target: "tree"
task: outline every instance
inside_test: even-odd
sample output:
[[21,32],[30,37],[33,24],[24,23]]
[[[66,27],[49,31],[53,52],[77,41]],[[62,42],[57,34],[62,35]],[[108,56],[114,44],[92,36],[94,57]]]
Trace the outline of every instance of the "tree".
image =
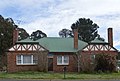
[[105,41],[105,39],[101,37],[100,36],[99,34],[98,36],[97,36],[99,40],[104,41]]
[[93,21],[88,18],[88,19],[83,18],[79,18],[79,20],[71,25],[71,28],[74,29],[74,28],[78,28],[78,33],[79,39],[80,39],[86,42],[89,42],[95,39],[98,35],[98,31],[96,30],[100,27],[95,23],[93,23]]
[[18,28],[19,32],[18,36],[19,34],[18,38],[18,42],[20,40],[27,39],[25,38],[29,37],[29,35],[26,31],[25,29],[21,28],[18,27],[14,22],[12,18],[9,18],[5,19],[6,21],[14,25],[14,28]]
[[29,35],[26,31],[26,30],[22,28],[18,28],[19,32],[18,40],[22,40],[27,38],[28,36],[29,38]]
[[5,19],[0,15],[0,54],[4,54],[7,49],[11,47],[13,43],[12,44],[13,39],[12,41],[13,35],[13,29],[16,27],[12,19],[9,18]]
[[66,38],[69,37],[73,37],[73,32],[71,30],[67,29],[61,29],[63,30],[59,31],[59,36],[62,37]]
[[10,23],[14,25],[15,25],[15,24],[12,18],[6,18],[5,20]]
[[44,37],[47,37],[47,35],[41,31],[40,30],[36,30],[38,31],[33,32],[30,37],[32,40],[36,40]]
[[0,14],[0,67],[2,70],[2,67],[6,65],[6,60],[7,60],[5,51],[6,53],[7,50],[8,49],[13,45],[13,38],[12,40],[13,36],[13,30],[16,26],[13,21],[12,18],[5,18],[7,19],[3,18]]
[[[9,48],[13,46],[13,30],[16,28],[20,29],[21,32],[21,30],[24,31],[22,30],[26,31],[24,29],[18,28],[18,27],[14,22],[12,18],[3,18],[0,14],[0,67],[2,67],[6,65],[6,61],[7,57],[6,59],[6,53],[5,53]],[[23,36],[27,36],[24,34],[21,35],[21,33],[19,37],[21,37],[21,39],[26,38]]]

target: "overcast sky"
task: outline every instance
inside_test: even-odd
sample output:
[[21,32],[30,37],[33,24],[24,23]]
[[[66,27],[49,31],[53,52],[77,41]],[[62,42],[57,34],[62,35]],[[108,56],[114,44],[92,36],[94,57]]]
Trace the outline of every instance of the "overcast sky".
[[89,18],[100,27],[98,30],[100,35],[107,41],[107,29],[108,27],[112,27],[114,32],[114,46],[118,49],[120,49],[120,0],[2,0],[0,3],[0,14],[4,17],[6,18],[11,17],[19,27],[23,28],[30,34],[34,31],[38,30],[42,30],[44,32],[50,37],[60,36],[58,34],[58,33],[60,30],[64,28],[71,29],[71,24],[75,22],[80,18]]

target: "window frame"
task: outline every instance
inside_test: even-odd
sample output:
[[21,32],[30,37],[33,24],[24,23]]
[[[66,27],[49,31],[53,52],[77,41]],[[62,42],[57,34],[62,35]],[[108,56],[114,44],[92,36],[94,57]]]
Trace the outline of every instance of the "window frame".
[[[64,56],[60,55],[57,56],[57,65],[69,65],[69,56],[68,55],[64,55]],[[62,57],[60,58],[61,59],[61,63],[59,63],[59,57]],[[67,58],[67,60],[68,62],[67,63],[65,63],[65,60]],[[65,57],[67,57],[65,58]]]
[[94,64],[96,56],[95,54],[91,54],[90,56],[91,64]]
[[[36,65],[37,64],[37,62],[36,63],[34,62],[34,55],[31,54],[31,55],[23,55],[24,54],[16,55],[16,63],[17,65]],[[30,63],[24,63],[24,56],[30,56],[30,60],[31,62]],[[20,63],[18,63],[20,61]],[[20,59],[17,59],[20,58]],[[19,57],[19,56],[21,56]],[[37,59],[36,60],[37,61]]]

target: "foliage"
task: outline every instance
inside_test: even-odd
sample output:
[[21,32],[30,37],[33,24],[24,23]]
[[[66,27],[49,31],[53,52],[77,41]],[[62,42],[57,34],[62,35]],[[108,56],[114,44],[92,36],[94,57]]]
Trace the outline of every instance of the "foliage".
[[98,31],[96,30],[100,27],[95,23],[93,23],[93,21],[88,18],[89,19],[82,18],[78,18],[80,19],[76,21],[78,22],[73,23],[71,26],[72,29],[77,28],[78,28],[78,34],[79,32],[78,36],[79,34],[79,39],[80,39],[86,42],[89,42],[95,39],[98,35]]
[[18,40],[22,40],[27,38],[28,36],[29,38],[29,35],[26,31],[26,30],[22,28],[18,28],[19,32],[19,35]]
[[61,29],[63,30],[59,31],[59,36],[65,38],[69,37],[73,37],[73,32],[71,30],[67,29]]
[[4,19],[0,14],[0,54],[4,54],[5,51],[12,46],[13,42],[12,44],[13,30],[16,26],[11,18]]
[[108,54],[97,54],[95,58],[96,65],[95,70],[97,71],[108,72],[112,72],[116,70],[116,57],[114,55]]
[[26,36],[25,30],[20,28],[18,28],[18,27],[14,22],[12,18],[5,18],[7,19],[3,18],[0,14],[0,67],[2,67],[6,65],[6,60],[7,60],[5,51],[6,52],[9,48],[13,46],[13,31],[16,27],[17,28],[23,33],[20,33],[20,35],[19,38],[20,36],[19,40],[22,39],[24,39]]
[[97,40],[105,41],[105,39],[101,37],[100,36],[99,34],[97,38],[99,39]]
[[3,18],[0,14],[0,54],[4,54],[5,51],[10,48],[13,44],[13,30],[16,28],[20,29],[18,30],[20,31],[18,40],[21,40],[26,38],[30,35],[22,28],[18,28],[18,27],[14,22],[12,18],[5,18],[7,19]]
[[34,32],[33,32],[30,37],[32,40],[36,40],[44,37],[47,37],[47,35],[43,32],[39,30],[38,30]]

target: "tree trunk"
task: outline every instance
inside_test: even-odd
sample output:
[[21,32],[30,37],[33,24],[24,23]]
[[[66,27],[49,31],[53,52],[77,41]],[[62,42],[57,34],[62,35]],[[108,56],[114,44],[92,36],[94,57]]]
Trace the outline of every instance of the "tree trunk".
[[80,72],[80,56],[81,55],[77,54],[78,58],[78,72]]
[[77,61],[77,71],[80,72],[80,64],[81,66],[80,61],[80,56],[81,58],[80,52],[76,52],[75,54],[76,54],[75,60]]

